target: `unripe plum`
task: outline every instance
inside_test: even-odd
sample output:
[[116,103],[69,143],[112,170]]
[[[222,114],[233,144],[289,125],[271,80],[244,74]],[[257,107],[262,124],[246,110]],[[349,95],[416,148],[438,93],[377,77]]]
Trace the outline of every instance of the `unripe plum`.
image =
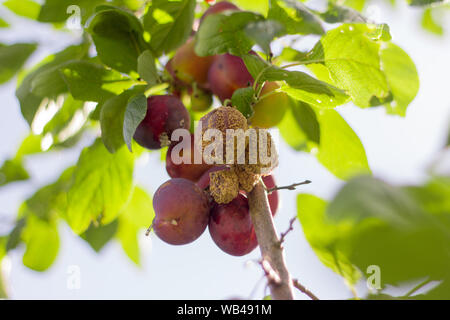
[[203,89],[192,90],[194,91],[191,94],[191,108],[193,111],[202,112],[208,110],[212,105],[213,99],[212,95],[210,91],[202,90]]
[[247,87],[253,84],[254,80],[248,71],[243,60],[239,57],[231,55],[227,53],[216,58],[208,72],[208,79],[210,88],[215,95],[223,102],[227,99],[230,99],[236,89]]
[[161,185],[156,192],[153,199],[153,204],[155,212],[155,218],[153,222],[153,228],[157,236],[162,240],[173,245],[180,245],[187,244],[197,239],[204,231],[208,224],[210,208],[207,194],[194,183],[186,179],[176,178],[168,181]]
[[229,2],[225,1],[221,1],[210,7],[206,10],[202,17],[200,21],[200,23],[209,15],[218,13],[229,10],[236,11],[240,9],[235,5]]
[[[167,152],[166,159],[166,168],[167,172],[171,178],[182,178],[190,180],[196,182],[202,175],[206,171],[213,166],[205,163],[202,158],[200,151],[194,145],[194,137],[195,136],[191,135],[190,139],[190,149],[188,150],[183,149],[180,151],[178,156],[181,158],[188,157],[190,161],[189,163],[185,163],[175,164],[172,157],[173,149],[179,144],[172,144],[169,148]],[[199,159],[201,159],[201,163],[197,164],[195,162],[195,155]],[[190,154],[183,154],[187,151]]]
[[[283,92],[276,92],[260,100],[253,106],[254,112],[253,116],[250,119],[252,126],[263,128],[269,128],[274,126],[278,124],[283,118],[290,104],[290,100],[287,94]],[[279,85],[275,82],[266,82],[261,92],[261,96],[270,93],[279,88]]]
[[170,139],[173,131],[180,128],[189,130],[190,126],[190,117],[188,111],[180,100],[176,97],[172,95],[159,95],[157,96],[152,96],[147,99],[147,112],[145,118],[138,126],[134,135],[136,142],[142,146],[149,149],[158,149],[164,146],[170,145]]
[[195,42],[193,38],[192,38],[178,49],[173,57],[166,66],[167,70],[175,80],[177,80],[184,84],[189,85],[193,84],[194,82],[203,87],[207,86],[208,82],[208,71],[216,56],[209,56],[201,57],[197,56],[194,50]]
[[235,256],[242,256],[249,253],[256,248],[258,244],[254,228],[251,219],[249,211],[248,199],[240,193],[236,198],[227,204],[216,204],[211,211],[211,214],[209,224],[209,231],[213,240],[220,249],[229,254]]

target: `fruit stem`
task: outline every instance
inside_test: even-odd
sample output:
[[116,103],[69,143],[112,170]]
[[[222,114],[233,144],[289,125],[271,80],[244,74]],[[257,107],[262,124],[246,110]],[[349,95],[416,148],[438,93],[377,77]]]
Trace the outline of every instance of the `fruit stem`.
[[[293,283],[292,278],[286,266],[284,254],[284,250],[280,244],[280,240],[274,225],[267,197],[266,190],[260,181],[248,195],[251,218],[254,226],[262,257],[262,265],[266,266],[265,272],[267,277],[272,299],[277,300],[293,300],[294,296],[293,289]],[[274,272],[266,272],[266,269],[269,269]]]

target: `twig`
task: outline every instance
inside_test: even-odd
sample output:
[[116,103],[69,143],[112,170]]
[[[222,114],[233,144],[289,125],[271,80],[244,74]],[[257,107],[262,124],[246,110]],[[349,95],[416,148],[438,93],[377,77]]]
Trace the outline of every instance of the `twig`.
[[152,223],[146,231],[145,234],[145,236],[149,236],[150,233],[153,228],[154,222],[152,222]]
[[297,218],[296,216],[292,218],[291,219],[289,223],[289,227],[286,231],[281,233],[280,238],[280,246],[281,246],[285,239],[285,238],[289,232],[293,231],[293,225]]
[[427,278],[427,279],[420,283],[414,287],[409,291],[406,293],[404,297],[410,297],[416,292],[424,286],[432,281],[430,278]]
[[269,194],[273,192],[273,191],[285,189],[290,190],[295,190],[297,186],[308,184],[312,183],[311,182],[310,180],[306,180],[304,181],[299,183],[295,183],[287,186],[274,186],[276,187],[266,189],[267,193]]
[[273,223],[273,219],[271,214],[266,191],[262,183],[260,181],[248,195],[251,216],[261,253],[262,257],[262,266],[268,280],[268,284],[271,292],[271,297],[275,300],[292,300],[294,297],[292,279],[286,265],[283,248],[279,246],[279,239]]
[[319,300],[319,298],[309,290],[300,283],[299,282],[297,279],[294,279],[293,282],[294,287],[296,288],[303,293],[309,297],[313,300]]

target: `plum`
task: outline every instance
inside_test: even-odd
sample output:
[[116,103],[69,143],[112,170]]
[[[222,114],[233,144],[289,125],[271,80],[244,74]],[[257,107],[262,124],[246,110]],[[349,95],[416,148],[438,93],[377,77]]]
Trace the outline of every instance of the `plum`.
[[[182,157],[189,157],[190,161],[189,163],[185,163],[175,164],[173,159],[172,154],[174,147],[179,144],[172,144],[169,148],[167,152],[166,159],[166,168],[167,172],[171,178],[184,178],[196,182],[202,175],[206,171],[213,166],[206,164],[203,160],[198,164],[195,163],[195,153],[197,153],[197,158],[202,159],[200,152],[194,145],[194,135],[191,135],[190,145],[190,149],[186,150],[182,149],[177,156]],[[187,155],[183,153],[186,151],[190,153]]]
[[[250,119],[252,126],[263,128],[269,128],[275,126],[280,123],[289,107],[290,100],[287,94],[283,92],[277,92],[271,94],[264,98],[260,100],[253,106],[254,112],[253,116]],[[279,88],[279,85],[275,82],[266,82],[261,92],[261,97],[266,94],[270,93]]]
[[147,99],[147,112],[145,118],[138,126],[134,135],[136,142],[142,146],[149,149],[160,149],[161,147],[170,145],[170,139],[173,131],[180,128],[189,130],[190,126],[190,117],[187,110],[181,101],[176,97],[172,95],[158,95],[156,96],[152,96]]
[[248,199],[240,193],[236,198],[227,204],[215,204],[211,211],[211,214],[209,224],[209,231],[213,240],[220,249],[229,254],[235,256],[242,256],[247,254],[256,248],[258,244],[254,228],[251,219],[249,211]]
[[213,5],[206,10],[202,17],[200,21],[200,23],[209,15],[218,13],[223,12],[229,10],[234,11],[238,11],[239,9],[237,6],[229,2],[225,1],[221,1]]
[[247,87],[253,84],[254,80],[248,71],[242,59],[241,58],[227,53],[219,56],[215,59],[210,68],[208,74],[208,79],[210,88],[215,95],[223,102],[227,99],[231,98],[235,90],[239,88]]
[[167,181],[160,186],[156,192],[153,199],[153,205],[155,213],[155,218],[153,222],[153,229],[158,237],[162,240],[173,245],[181,245],[190,243],[197,239],[204,231],[208,224],[210,208],[208,195],[193,182],[189,180],[180,178],[176,178]]
[[209,187],[210,183],[210,173],[217,171],[220,171],[226,169],[226,166],[222,165],[223,166],[214,166],[209,169],[205,172],[201,176],[196,183],[201,189],[205,189]]
[[190,85],[195,83],[202,87],[207,87],[208,81],[208,71],[216,56],[209,56],[201,57],[197,56],[194,50],[195,42],[193,37],[177,50],[173,58],[166,64],[166,69],[170,74],[179,84]]

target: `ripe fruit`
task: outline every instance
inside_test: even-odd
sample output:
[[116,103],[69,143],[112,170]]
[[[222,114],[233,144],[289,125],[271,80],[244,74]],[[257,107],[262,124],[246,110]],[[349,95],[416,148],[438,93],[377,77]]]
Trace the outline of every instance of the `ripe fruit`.
[[253,79],[246,67],[243,60],[239,57],[228,54],[223,54],[216,58],[208,72],[208,79],[211,90],[223,103],[226,99],[230,99],[235,90],[239,88],[247,87],[253,84]]
[[210,56],[200,57],[196,55],[194,49],[195,43],[193,38],[192,38],[178,49],[173,57],[166,66],[166,68],[173,78],[186,85],[192,85],[194,82],[201,86],[207,86],[208,80],[208,71],[216,56]]
[[240,9],[239,8],[233,4],[229,2],[225,1],[221,1],[210,7],[206,10],[201,19],[200,22],[201,23],[208,15],[213,14],[219,13],[227,10],[231,10],[235,11]]
[[162,240],[170,244],[177,245],[181,245],[189,243],[197,239],[204,231],[208,223],[210,207],[207,194],[191,181],[180,178],[176,178],[168,181],[161,185],[156,192],[153,199],[153,204],[155,212],[155,218],[153,222],[153,228],[157,236]]
[[[166,168],[167,172],[171,178],[182,178],[190,180],[195,182],[201,177],[204,172],[208,170],[212,166],[205,163],[201,160],[202,163],[198,164],[195,163],[195,156],[196,154],[198,159],[202,159],[200,151],[194,146],[194,137],[195,136],[191,135],[190,140],[190,148],[187,150],[183,149],[179,150],[176,146],[182,147],[180,145],[182,141],[176,144],[172,144],[169,148],[167,152],[166,159]],[[187,157],[190,160],[189,163],[185,163],[175,164],[174,162],[173,151],[176,147],[177,156],[181,158]]]
[[216,204],[211,211],[211,215],[209,223],[209,231],[213,240],[217,245],[221,249],[228,254],[236,256],[241,256],[250,253],[258,244],[249,211],[248,201],[246,197],[240,194],[228,204]]
[[[276,190],[272,192],[268,195],[268,198],[269,204],[271,211],[273,217],[277,212],[279,205],[279,198],[278,191]],[[263,176],[262,179],[267,189],[270,189],[276,187],[276,183],[274,178],[272,174],[267,176]]]
[[173,131],[179,128],[190,129],[190,119],[188,111],[179,99],[172,95],[160,95],[158,96],[152,96],[147,99],[147,112],[145,118],[139,125],[135,133],[134,138],[138,144],[149,149],[158,149],[164,146],[170,145],[170,139]]
[[[277,92],[270,95],[258,101],[253,107],[254,111],[254,115],[250,119],[251,124],[256,127],[265,128],[269,128],[274,126],[278,124],[283,118],[287,109],[288,109],[290,101],[286,93],[282,92]],[[264,86],[261,92],[261,97],[279,88],[279,85],[275,82],[267,82]]]

